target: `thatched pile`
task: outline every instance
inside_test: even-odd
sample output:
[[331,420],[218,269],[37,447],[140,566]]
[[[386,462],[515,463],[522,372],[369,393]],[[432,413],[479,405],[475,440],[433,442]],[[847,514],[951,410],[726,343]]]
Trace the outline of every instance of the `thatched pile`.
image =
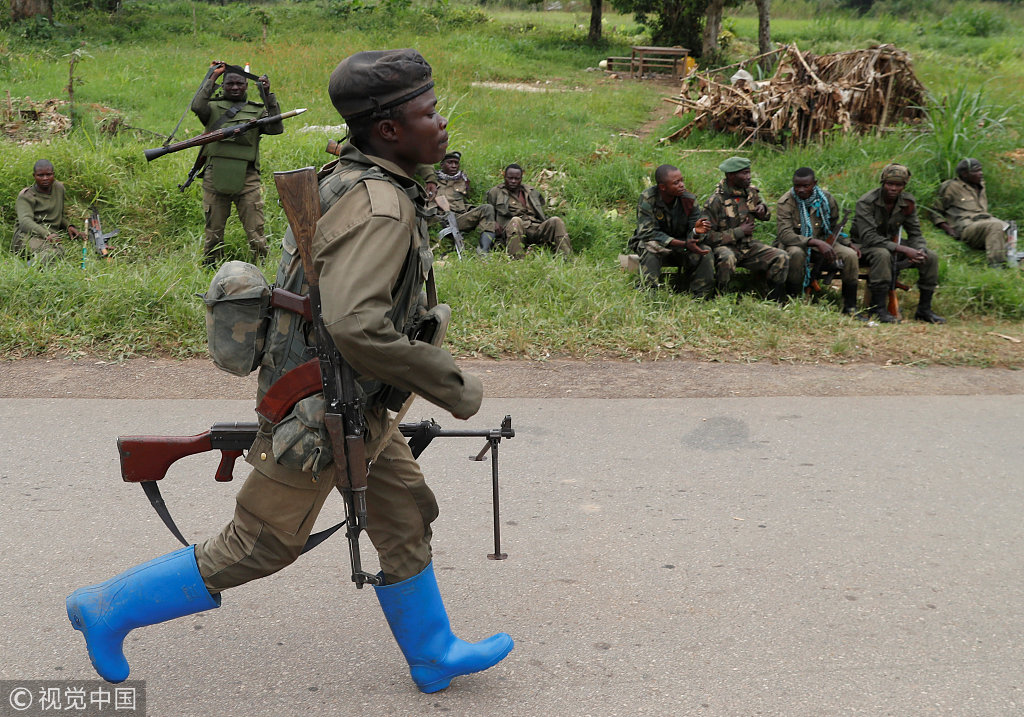
[[26,144],[66,134],[71,129],[71,119],[60,111],[68,104],[65,100],[51,99],[36,102],[28,98],[12,98],[8,92],[5,100],[0,103],[0,133],[12,140],[21,144]]
[[823,55],[803,54],[794,44],[780,49],[781,57],[774,75],[765,82],[739,82],[735,85],[713,72],[691,74],[684,82],[679,96],[666,99],[678,105],[677,114],[695,112],[695,117],[689,124],[662,141],[685,138],[696,128],[743,134],[746,142],[753,139],[777,143],[803,142],[820,139],[827,133],[835,131],[854,132],[880,131],[894,123],[912,123],[922,118],[926,91],[914,74],[908,53],[887,44],[866,49]]

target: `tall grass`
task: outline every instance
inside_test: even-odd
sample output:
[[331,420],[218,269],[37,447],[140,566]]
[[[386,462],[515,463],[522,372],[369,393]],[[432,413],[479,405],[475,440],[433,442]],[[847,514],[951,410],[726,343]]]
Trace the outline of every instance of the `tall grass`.
[[[129,2],[118,15],[70,18],[45,42],[24,37],[17,26],[0,32],[0,79],[14,96],[60,97],[67,82],[67,52],[85,39],[89,55],[75,70],[85,81],[75,94],[87,114],[92,104],[116,107],[131,125],[166,135],[174,125],[213,58],[246,63],[269,76],[283,108],[306,106],[309,111],[261,143],[268,237],[273,246],[286,227],[270,174],[276,170],[323,164],[327,139],[339,139],[339,118],[324,93],[327,75],[339,59],[359,49],[415,46],[434,64],[440,107],[451,116],[452,149],[460,149],[478,202],[509,162],[517,162],[553,202],[551,212],[565,217],[578,256],[564,263],[542,253],[517,263],[499,256],[444,262],[437,268],[440,291],[459,316],[448,336],[459,355],[654,358],[681,355],[734,360],[926,360],[956,363],[1021,363],[1006,340],[991,342],[987,332],[1018,333],[1024,309],[1020,278],[984,269],[984,257],[926,226],[929,242],[942,256],[942,284],[935,306],[960,320],[958,330],[915,330],[913,342],[906,341],[908,327],[869,327],[838,317],[832,296],[817,304],[795,302],[784,308],[743,295],[698,302],[666,292],[640,294],[615,260],[634,230],[636,201],[659,163],[680,165],[690,190],[705,199],[722,177],[717,165],[741,140],[731,135],[697,132],[676,145],[656,141],[689,119],[666,117],[664,97],[677,91],[673,85],[611,79],[589,68],[643,40],[631,18],[608,14],[604,46],[586,44],[586,12],[481,11],[479,6],[438,3],[380,12],[350,8],[343,17],[335,3],[272,3],[258,7],[180,2]],[[35,270],[9,254],[0,259],[0,354],[201,355],[204,350],[203,306],[194,294],[204,291],[211,275],[199,267],[203,226],[198,186],[183,194],[177,190],[195,155],[187,151],[146,163],[141,149],[161,143],[153,134],[101,136],[87,120],[71,136],[28,147],[0,139],[0,223],[13,227],[16,192],[30,182],[30,166],[42,155],[54,161],[78,221],[95,201],[107,227],[121,229],[110,264],[90,255],[83,271],[78,246],[66,262]],[[929,202],[943,170],[931,161],[925,135],[908,147],[908,135],[896,131],[877,137],[834,136],[822,144],[788,149],[747,145],[756,183],[771,203],[789,188],[794,168],[808,165],[846,208],[876,185],[882,165],[901,160],[915,170],[911,188],[921,204]],[[855,47],[897,36],[914,53],[923,78],[937,96],[978,84],[993,70],[937,47],[936,31],[917,20],[801,12],[775,2],[776,38],[798,38],[803,49],[817,52]],[[1024,215],[1024,180],[1008,153],[1017,142],[1012,128],[987,138],[975,151],[985,164],[991,202],[1008,217]],[[1000,116],[1024,94],[1024,70],[1011,56],[1000,61]],[[241,225],[232,217],[227,229],[228,258],[248,258]],[[757,30],[747,14],[736,18],[738,52],[750,49]],[[1007,33],[969,38],[980,46],[976,59],[1007,41]],[[771,242],[775,222],[760,223],[757,237]],[[202,129],[189,115],[178,138]],[[273,253],[263,268],[271,278],[276,263]],[[831,27],[827,40],[818,42],[816,32]]]

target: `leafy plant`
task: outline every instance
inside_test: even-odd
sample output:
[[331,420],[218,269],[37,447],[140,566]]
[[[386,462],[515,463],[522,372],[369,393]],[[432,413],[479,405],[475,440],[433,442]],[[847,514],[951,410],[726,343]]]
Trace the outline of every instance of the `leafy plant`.
[[953,177],[955,165],[962,159],[973,155],[981,144],[995,132],[1003,129],[1008,119],[1007,113],[996,106],[987,102],[984,97],[984,87],[973,91],[966,82],[939,99],[929,93],[929,101],[923,109],[925,113],[925,132],[909,141],[904,149],[917,149],[925,154],[927,163],[942,177]]

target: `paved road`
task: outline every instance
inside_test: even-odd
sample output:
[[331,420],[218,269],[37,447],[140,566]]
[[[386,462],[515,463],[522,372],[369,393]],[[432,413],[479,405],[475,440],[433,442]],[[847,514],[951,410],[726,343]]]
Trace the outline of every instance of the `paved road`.
[[[348,584],[344,542],[335,538],[278,575],[226,592],[221,609],[131,633],[125,646],[136,678],[146,679],[151,717],[447,714],[581,717],[585,715],[1004,715],[1024,713],[1024,427],[1021,395],[905,397],[489,400],[471,426],[489,427],[511,412],[518,436],[502,445],[502,538],[508,561],[487,561],[492,544],[488,466],[466,460],[480,447],[474,438],[432,445],[422,461],[443,506],[435,537],[435,566],[457,632],[472,640],[503,628],[514,636],[517,649],[499,666],[430,697],[415,691],[370,590],[357,591]],[[176,546],[137,487],[120,482],[114,437],[127,433],[194,434],[218,419],[248,420],[251,402],[212,401],[3,399],[0,404],[4,449],[0,457],[0,591],[0,679],[92,679],[82,640],[63,615],[67,593]],[[165,495],[192,540],[218,529],[230,513],[235,486],[216,484],[210,455],[185,459],[165,482]],[[340,503],[332,502],[323,522],[340,516]],[[413,415],[430,416],[429,406],[417,403]]]

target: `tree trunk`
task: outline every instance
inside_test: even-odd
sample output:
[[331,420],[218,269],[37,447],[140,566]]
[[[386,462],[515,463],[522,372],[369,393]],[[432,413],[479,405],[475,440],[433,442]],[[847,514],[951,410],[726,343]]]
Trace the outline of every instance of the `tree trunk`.
[[[773,49],[771,40],[770,27],[770,10],[771,0],[755,0],[758,12],[758,37],[759,53],[764,55]],[[766,74],[770,69],[774,60],[774,57],[761,57],[760,64],[762,69]]]
[[591,0],[591,11],[589,31],[588,36],[588,40],[593,43],[599,42],[602,37],[602,12],[603,0]]
[[702,57],[707,58],[714,57],[718,50],[718,41],[721,25],[725,0],[711,0],[706,10],[705,23],[702,40]]
[[17,21],[43,15],[52,23],[53,19],[53,0],[11,0],[10,4],[12,20]]

